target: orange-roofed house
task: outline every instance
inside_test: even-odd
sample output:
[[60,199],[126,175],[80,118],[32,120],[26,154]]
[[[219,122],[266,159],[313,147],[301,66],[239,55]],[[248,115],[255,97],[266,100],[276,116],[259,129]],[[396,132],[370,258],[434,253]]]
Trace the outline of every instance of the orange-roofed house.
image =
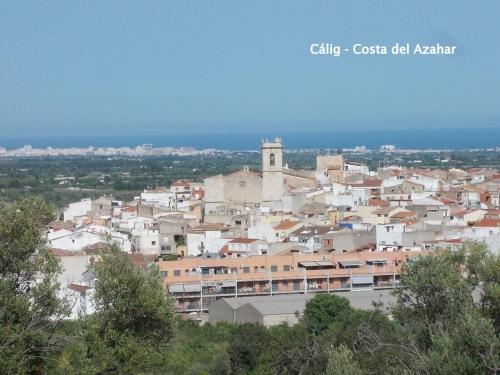
[[490,251],[497,254],[500,253],[500,219],[484,219],[477,222],[471,227],[466,228],[463,230],[462,237],[464,240],[473,241],[484,242]]

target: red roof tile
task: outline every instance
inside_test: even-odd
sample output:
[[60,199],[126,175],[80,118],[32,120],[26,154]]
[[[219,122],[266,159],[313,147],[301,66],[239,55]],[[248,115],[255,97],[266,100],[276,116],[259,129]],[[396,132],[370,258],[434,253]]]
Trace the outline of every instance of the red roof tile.
[[285,220],[274,226],[275,231],[276,230],[285,230],[290,229],[301,223],[302,222],[297,221]]
[[484,219],[480,221],[479,221],[474,224],[474,227],[500,227],[500,219]]

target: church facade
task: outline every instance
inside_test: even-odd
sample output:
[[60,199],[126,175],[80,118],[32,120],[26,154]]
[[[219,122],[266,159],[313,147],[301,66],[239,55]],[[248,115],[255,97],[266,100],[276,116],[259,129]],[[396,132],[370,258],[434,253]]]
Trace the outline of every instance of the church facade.
[[212,215],[224,209],[236,209],[240,210],[246,208],[267,207],[272,210],[280,211],[283,207],[283,198],[293,193],[317,188],[317,171],[292,170],[283,165],[283,144],[279,137],[271,141],[263,140],[261,146],[262,169],[259,173],[252,171],[247,167],[226,175],[221,174],[204,179],[205,190],[204,195],[204,201],[205,215]]
[[221,207],[256,207],[262,205],[266,205],[275,206],[280,204],[284,192],[283,169],[283,147],[281,139],[277,138],[273,141],[262,141],[261,147],[262,163],[262,173],[250,171],[248,167],[245,167],[228,175],[217,175],[204,179],[205,189],[205,213],[209,214],[214,212]]

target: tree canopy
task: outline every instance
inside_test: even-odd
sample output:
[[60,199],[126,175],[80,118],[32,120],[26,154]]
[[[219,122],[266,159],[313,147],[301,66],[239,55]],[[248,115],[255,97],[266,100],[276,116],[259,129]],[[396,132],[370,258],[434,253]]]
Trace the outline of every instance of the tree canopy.
[[3,373],[21,374],[26,373],[44,373],[48,359],[56,348],[57,342],[54,335],[56,329],[61,321],[69,312],[69,303],[59,297],[59,286],[55,279],[60,269],[59,261],[47,250],[42,235],[47,225],[53,218],[53,209],[38,197],[28,197],[9,205],[0,204],[0,367]]

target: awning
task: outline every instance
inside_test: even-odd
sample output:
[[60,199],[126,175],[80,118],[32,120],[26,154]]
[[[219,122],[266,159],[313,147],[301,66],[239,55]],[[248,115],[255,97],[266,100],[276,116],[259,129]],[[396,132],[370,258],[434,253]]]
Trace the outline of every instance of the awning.
[[168,288],[169,292],[172,293],[194,292],[200,292],[201,288],[200,284],[196,283],[194,284],[182,284],[170,285]]
[[319,265],[323,267],[327,266],[331,267],[335,267],[335,264],[333,262],[329,261],[317,261],[319,262],[315,262]]
[[343,266],[344,267],[358,267],[362,265],[362,263],[358,260],[344,260],[340,261],[339,259],[339,264]]
[[351,279],[353,285],[362,284],[373,284],[373,280],[374,280],[372,275],[368,275],[366,276],[352,276]]
[[368,259],[365,261],[369,264],[386,264],[387,262],[387,260],[385,259]]
[[306,261],[302,262],[299,262],[299,266],[307,268],[323,267],[329,267],[334,268],[335,266],[335,264],[330,261]]
[[311,261],[307,261],[305,262],[299,262],[299,266],[306,267],[313,267],[317,266],[316,263],[316,262]]
[[235,287],[236,285],[236,283],[234,282],[223,282],[222,285],[222,287]]
[[197,292],[201,291],[201,285],[198,283],[194,284],[185,284],[184,287],[184,291],[187,292]]
[[170,285],[168,288],[169,292],[172,293],[180,293],[184,292],[184,289],[182,284],[178,284],[176,285]]

